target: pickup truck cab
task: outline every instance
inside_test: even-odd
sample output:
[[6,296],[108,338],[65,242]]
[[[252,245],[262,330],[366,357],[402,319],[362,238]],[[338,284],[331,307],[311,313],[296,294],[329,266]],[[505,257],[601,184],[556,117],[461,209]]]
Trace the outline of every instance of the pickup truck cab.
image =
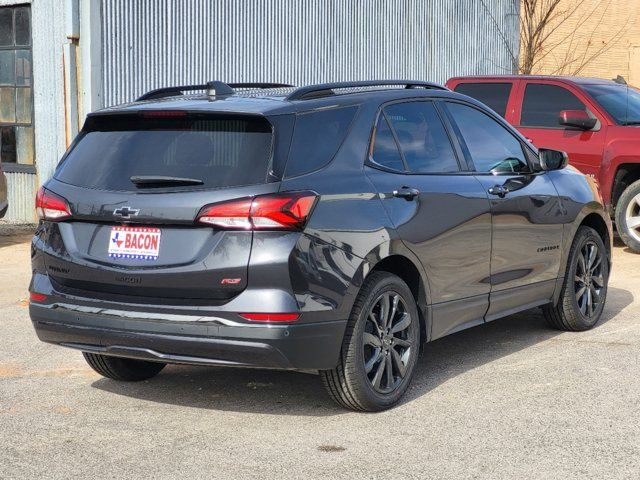
[[568,152],[570,164],[597,180],[610,213],[615,222],[619,235],[626,245],[636,252],[640,252],[640,94],[637,89],[618,81],[589,78],[542,76],[506,75],[505,76],[455,77],[448,80],[446,86],[452,90],[472,97],[486,104],[513,125],[535,146],[560,150]]

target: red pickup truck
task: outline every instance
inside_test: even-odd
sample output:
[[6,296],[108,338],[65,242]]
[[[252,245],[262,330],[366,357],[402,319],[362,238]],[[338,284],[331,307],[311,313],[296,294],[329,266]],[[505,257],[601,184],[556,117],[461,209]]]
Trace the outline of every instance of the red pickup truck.
[[570,163],[584,173],[597,179],[620,236],[626,245],[636,252],[640,252],[640,92],[622,82],[590,78],[539,76],[507,75],[508,76],[456,77],[449,79],[446,85],[450,89],[474,98],[486,104],[512,124],[536,146],[562,150],[568,153]]

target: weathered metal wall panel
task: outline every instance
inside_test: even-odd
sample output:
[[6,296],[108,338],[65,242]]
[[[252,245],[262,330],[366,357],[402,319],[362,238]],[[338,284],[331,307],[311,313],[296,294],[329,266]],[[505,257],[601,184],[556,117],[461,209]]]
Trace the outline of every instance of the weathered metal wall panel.
[[[128,101],[153,88],[184,83],[198,83],[213,79],[229,81],[274,81],[301,84],[320,81],[398,78],[428,79],[443,82],[453,74],[510,72],[512,64],[501,31],[512,51],[517,51],[518,0],[484,0],[488,11],[480,0],[84,0],[80,11],[95,10],[96,15],[84,15],[80,48],[82,55],[96,51],[82,64],[83,98],[98,99],[88,103],[94,108]],[[39,0],[32,5],[34,82],[35,146],[38,175],[10,174],[8,180],[11,205],[6,220],[24,222],[33,220],[33,198],[37,185],[50,177],[70,138],[65,128],[64,71],[63,46],[68,42],[64,30],[64,11],[59,0]],[[0,0],[0,5],[31,2],[27,0]],[[96,32],[95,45],[88,39],[87,32]],[[86,80],[92,75],[98,75],[95,84]]]
[[29,173],[5,173],[7,178],[8,190],[8,201],[9,207],[3,221],[11,223],[31,223],[36,222],[34,202],[37,189],[37,176]]
[[35,159],[37,174],[29,173],[6,173],[8,186],[9,208],[2,222],[23,223],[30,223],[35,221],[34,199],[38,184],[47,180],[51,175],[60,157],[66,148],[63,60],[62,46],[67,40],[64,31],[64,9],[60,0],[0,0],[0,6],[30,3],[32,12],[33,75],[34,97],[35,147]]
[[298,84],[323,81],[398,78],[428,79],[443,82],[451,75],[471,74],[511,73],[511,62],[507,46],[517,53],[518,0],[484,0],[488,13],[480,0],[114,0],[102,0],[103,87],[104,105],[110,105],[132,100],[144,92],[157,87],[219,79],[225,81],[274,81]]

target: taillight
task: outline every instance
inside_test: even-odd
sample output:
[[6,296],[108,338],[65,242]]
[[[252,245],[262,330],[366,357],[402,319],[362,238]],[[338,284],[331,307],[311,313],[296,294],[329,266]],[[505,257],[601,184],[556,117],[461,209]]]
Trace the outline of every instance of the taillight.
[[197,216],[197,221],[201,223],[212,225],[225,229],[241,230],[245,229],[247,230],[251,229],[250,212],[252,200],[249,197],[244,199],[230,201],[204,207]]
[[41,187],[38,192],[36,198],[36,210],[39,218],[43,220],[58,221],[71,217],[71,212],[67,202],[65,199]]
[[251,206],[251,219],[254,229],[269,229],[301,230],[304,226],[316,200],[316,195],[308,192],[302,193],[261,196],[255,198]]
[[199,223],[213,225],[223,229],[242,230],[299,230],[303,229],[316,202],[318,196],[312,192],[291,192],[285,193],[259,196],[252,198],[246,198],[205,206],[196,217]]

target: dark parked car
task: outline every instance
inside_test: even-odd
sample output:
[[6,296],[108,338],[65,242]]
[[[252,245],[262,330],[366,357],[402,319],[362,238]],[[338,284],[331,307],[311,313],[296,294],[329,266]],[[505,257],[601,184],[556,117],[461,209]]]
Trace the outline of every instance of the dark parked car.
[[610,265],[611,224],[596,184],[567,164],[564,152],[535,149],[513,127],[478,101],[426,82],[387,81],[326,84],[275,90],[241,90],[248,85],[227,85],[219,82],[150,92],[134,103],[91,114],[50,181],[38,193],[37,208],[41,221],[33,241],[30,315],[40,340],[80,350],[98,373],[117,380],[143,380],[158,374],[167,363],[318,370],[331,396],[345,408],[380,411],[397,403],[410,383],[422,343],[529,308],[541,306],[552,327],[576,331],[592,328],[600,317],[605,303]]

